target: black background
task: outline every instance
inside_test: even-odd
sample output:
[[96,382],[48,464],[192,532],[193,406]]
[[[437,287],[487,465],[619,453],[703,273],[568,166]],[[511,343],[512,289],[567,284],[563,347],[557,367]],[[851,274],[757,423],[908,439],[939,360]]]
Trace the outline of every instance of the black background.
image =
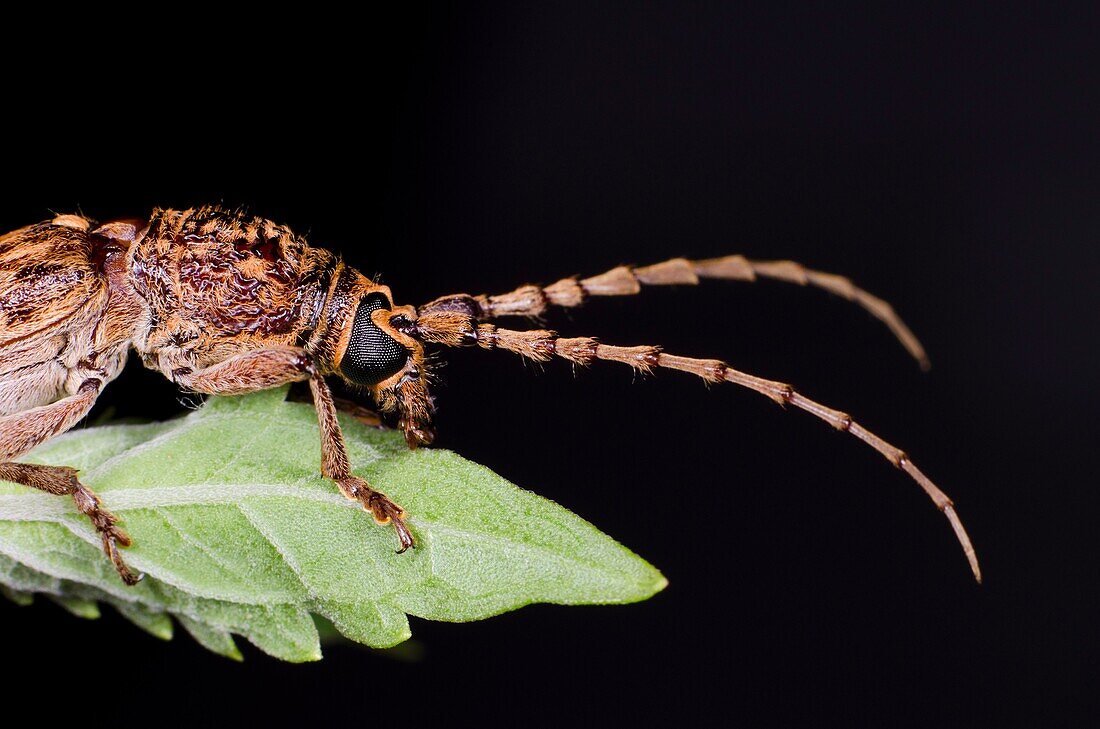
[[[677,720],[750,726],[819,725],[993,726],[1088,723],[1097,665],[1098,497],[1095,468],[1098,168],[1096,19],[1052,12],[819,9],[769,4],[767,11],[674,2],[668,5],[419,7],[356,19],[335,14],[233,18],[201,12],[126,26],[10,27],[5,63],[3,230],[77,208],[98,219],[144,215],[152,207],[224,202],[288,223],[391,285],[399,302],[419,304],[446,292],[490,292],[674,256],[788,258],[845,275],[892,302],[928,347],[934,368],[924,375],[882,326],[854,306],[823,293],[777,283],[713,283],[603,301],[548,319],[561,332],[720,358],[750,372],[794,382],[808,395],[849,411],[904,449],[955,499],[982,559],[987,584],[975,585],[946,523],[915,485],[854,439],[732,386],[709,388],[674,372],[639,381],[620,365],[598,366],[575,376],[564,363],[536,369],[505,353],[450,351],[439,390],[438,442],[581,514],[661,568],[671,585],[650,601],[622,608],[535,606],[472,625],[413,622],[414,644],[400,656],[335,644],[318,665],[283,665],[248,647],[242,666],[206,653],[184,635],[162,644],[112,614],[86,624],[45,603],[26,609],[0,604],[0,631],[16,694],[126,724],[246,720],[361,724],[423,721],[667,723]],[[121,413],[164,417],[178,409],[175,389],[134,362],[102,399]]]

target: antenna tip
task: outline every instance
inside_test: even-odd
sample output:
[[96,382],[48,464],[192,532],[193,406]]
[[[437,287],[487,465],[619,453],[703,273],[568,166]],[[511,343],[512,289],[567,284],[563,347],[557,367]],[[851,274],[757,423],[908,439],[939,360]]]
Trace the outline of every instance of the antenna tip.
[[960,520],[953,506],[949,504],[942,509],[948,519],[963,549],[968,561],[975,579],[978,584],[982,584],[982,574],[975,551],[967,533]]

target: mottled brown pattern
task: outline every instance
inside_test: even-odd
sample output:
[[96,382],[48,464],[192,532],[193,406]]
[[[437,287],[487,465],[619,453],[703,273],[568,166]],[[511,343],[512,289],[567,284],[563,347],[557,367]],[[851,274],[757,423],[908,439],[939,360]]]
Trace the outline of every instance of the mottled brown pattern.
[[675,259],[644,267],[622,266],[586,279],[566,278],[548,286],[527,285],[498,296],[452,294],[419,308],[394,305],[390,288],[371,281],[286,228],[265,219],[211,207],[183,210],[159,209],[146,221],[121,220],[98,226],[82,216],[66,215],[0,237],[0,478],[71,497],[100,533],[103,549],[128,585],[137,581],[117,550],[131,543],[113,515],[65,467],[33,466],[11,461],[78,422],[92,406],[101,389],[119,373],[132,346],[145,363],[192,392],[238,394],[308,380],[321,427],[321,472],[380,522],[392,523],[402,552],[416,541],[404,521],[404,510],[351,471],[334,400],[323,378],[333,373],[372,397],[383,413],[395,412],[409,448],[432,443],[434,407],[424,344],[504,349],[541,363],[558,357],[580,367],[603,361],[623,363],[642,373],[678,369],[713,384],[731,382],[802,410],[863,441],[916,481],[948,518],[978,580],[980,573],[975,552],[950,499],[899,449],[863,427],[849,415],[809,399],[789,385],[740,372],[721,361],[666,354],[657,346],[614,347],[591,337],[564,338],[549,330],[516,331],[488,323],[499,316],[540,316],[551,306],[576,307],[591,297],[637,294],[644,285],[697,284],[701,278],[751,280],[759,276],[822,288],[857,303],[884,322],[922,365],[927,362],[920,344],[888,304],[839,276],[811,270],[789,261],[750,261],[738,255],[698,261]]
[[[122,220],[99,226],[83,216],[65,215],[0,237],[0,478],[72,498],[99,531],[105,552],[127,584],[139,580],[122,559],[118,550],[131,542],[93,493],[78,482],[71,468],[22,464],[12,461],[85,417],[102,388],[119,373],[132,346],[145,363],[191,391],[215,394],[238,394],[308,379],[319,400],[325,473],[378,520],[392,522],[403,550],[414,542],[402,519],[403,510],[351,473],[343,441],[322,376],[339,372],[360,300],[373,292],[390,293],[341,263],[331,252],[311,247],[291,230],[262,218],[210,207],[188,210],[155,210],[148,221]],[[388,380],[368,388],[379,402],[399,404],[390,393],[419,379],[424,350],[408,336],[393,331],[409,349],[407,366]],[[409,427],[406,436],[417,443],[428,431]],[[389,323],[380,317],[377,326],[388,331]]]
[[197,367],[206,367],[235,353],[273,344],[293,344],[314,328],[324,287],[337,262],[333,254],[309,247],[301,237],[267,220],[212,208],[182,211],[155,210],[144,237],[133,246],[130,258],[131,279],[136,291],[148,302],[154,318],[146,339],[135,344],[146,359],[168,346],[190,358]]
[[0,347],[6,347],[20,339],[45,330],[70,316],[86,305],[104,288],[104,282],[91,262],[92,244],[86,232],[68,227],[41,223],[0,236]]

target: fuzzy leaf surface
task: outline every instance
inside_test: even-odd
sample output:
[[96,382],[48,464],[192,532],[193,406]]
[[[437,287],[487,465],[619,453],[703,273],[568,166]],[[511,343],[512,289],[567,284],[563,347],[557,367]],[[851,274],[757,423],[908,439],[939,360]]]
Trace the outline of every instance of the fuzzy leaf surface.
[[147,575],[137,587],[125,587],[101,551],[92,524],[77,512],[71,500],[0,481],[0,584],[3,594],[23,604],[42,593],[81,617],[96,618],[99,603],[109,604],[143,630],[170,639],[176,622],[206,648],[234,659],[241,656],[232,636],[242,636],[265,652],[289,661],[317,660],[322,654],[313,615],[324,616],[347,638],[374,647],[389,647],[411,637],[407,616],[458,622],[482,619],[535,602],[569,604],[624,603],[647,599],[667,584],[657,570],[582,519],[550,501],[516,487],[487,469],[444,450],[407,451],[400,433],[367,428],[351,418],[341,418],[354,470],[406,508],[418,547],[398,556],[391,527],[381,527],[319,474],[319,428],[311,405],[285,402],[285,388],[234,398],[213,398],[196,411],[166,423],[103,426],[70,432],[43,445],[24,460],[80,468],[81,478],[121,520],[135,544],[123,554],[131,566]]

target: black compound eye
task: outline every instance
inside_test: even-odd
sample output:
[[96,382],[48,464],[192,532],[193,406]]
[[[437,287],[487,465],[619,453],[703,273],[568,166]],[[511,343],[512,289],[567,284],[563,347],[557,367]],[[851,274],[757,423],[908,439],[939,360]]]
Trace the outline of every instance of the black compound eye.
[[400,371],[408,359],[408,350],[376,326],[371,319],[371,312],[389,307],[384,294],[369,294],[359,304],[348,346],[340,365],[341,372],[351,382],[366,386],[375,385]]

